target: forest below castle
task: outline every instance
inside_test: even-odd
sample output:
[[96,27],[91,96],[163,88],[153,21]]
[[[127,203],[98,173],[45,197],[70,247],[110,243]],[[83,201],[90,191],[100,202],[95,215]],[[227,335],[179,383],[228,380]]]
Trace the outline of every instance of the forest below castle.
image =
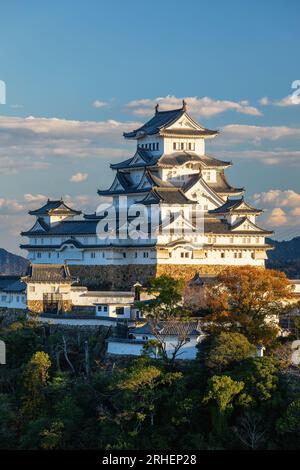
[[[278,326],[265,320],[270,315],[284,316],[286,312],[281,299],[291,297],[290,287],[284,274],[275,271],[250,268],[230,268],[219,276],[219,283],[207,291],[207,305],[205,309],[199,307],[196,294],[190,291],[186,305],[180,304],[183,286],[181,282],[167,277],[158,278],[151,284],[156,293],[155,301],[146,306],[148,318],[154,321],[158,315],[168,321],[175,319],[184,322],[197,317],[207,334],[206,338],[198,347],[197,360],[184,361],[168,357],[162,351],[157,360],[149,354],[152,344],[146,345],[143,356],[136,358],[114,358],[105,356],[105,328],[90,333],[83,330],[61,329],[39,322],[38,317],[29,319],[24,316],[11,318],[3,311],[1,316],[0,339],[5,341],[7,349],[7,365],[0,365],[0,449],[91,449],[120,450],[128,449],[157,450],[246,449],[300,449],[300,379],[299,366],[293,365],[291,359],[291,343],[300,333],[300,323],[296,321],[289,337],[278,337]],[[258,358],[255,352],[258,344],[265,346],[265,355]]]

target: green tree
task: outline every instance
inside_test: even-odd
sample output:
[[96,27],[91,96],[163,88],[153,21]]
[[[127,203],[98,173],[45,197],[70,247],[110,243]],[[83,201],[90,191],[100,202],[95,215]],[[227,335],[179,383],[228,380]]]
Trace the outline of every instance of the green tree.
[[173,317],[183,316],[185,313],[181,303],[184,284],[182,280],[174,279],[169,276],[164,275],[152,279],[151,284],[148,290],[148,294],[153,298],[147,303],[139,302],[138,306],[145,316],[152,318],[158,318],[161,320]]
[[244,383],[241,381],[235,381],[230,377],[226,375],[220,376],[216,375],[209,379],[207,392],[203,400],[204,404],[212,400],[215,401],[221,413],[225,413],[233,408],[232,402],[235,397],[242,391],[244,387]]
[[277,428],[280,433],[293,433],[300,437],[300,397],[289,404],[285,413],[283,417],[279,419],[277,424]]
[[41,441],[40,445],[42,449],[48,450],[61,449],[63,431],[64,427],[64,424],[60,421],[54,421],[51,425],[49,429],[44,429],[44,430],[40,432]]
[[211,348],[207,355],[206,362],[207,367],[220,373],[222,371],[234,364],[249,357],[255,350],[254,346],[250,344],[247,338],[243,335],[239,333],[221,332],[218,336],[214,337],[211,346]]
[[51,366],[51,362],[47,353],[41,351],[35,353],[25,367],[23,375],[24,389],[22,410],[25,415],[33,419],[37,417],[42,410],[43,406],[45,403],[45,396],[44,391],[49,379],[49,370]]
[[218,406],[213,406],[211,411],[212,421],[212,431],[210,437],[211,441],[219,443],[223,441],[227,433],[227,420],[233,409],[233,400],[240,394],[244,387],[244,383],[241,381],[235,381],[230,377],[225,375],[221,376],[216,375],[209,379],[207,392],[203,399],[203,404],[212,401]]
[[17,434],[19,423],[18,412],[13,405],[12,400],[10,396],[6,394],[0,394],[0,449],[11,449],[15,447],[17,442]]
[[278,377],[278,361],[271,357],[266,356],[262,358],[250,358],[244,361],[233,369],[231,375],[234,379],[243,381],[245,385],[244,392],[240,398],[244,404],[255,406],[255,403],[264,402],[273,398],[276,391],[277,391],[279,378]]

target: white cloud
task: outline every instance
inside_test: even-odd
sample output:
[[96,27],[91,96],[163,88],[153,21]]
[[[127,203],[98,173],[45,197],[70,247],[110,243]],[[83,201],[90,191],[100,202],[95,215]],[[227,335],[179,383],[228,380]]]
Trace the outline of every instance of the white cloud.
[[36,195],[28,193],[24,194],[24,200],[29,203],[42,203],[46,201],[47,197],[47,196],[40,194],[36,194]]
[[[196,116],[208,118],[217,115],[226,111],[235,111],[239,113],[257,116],[261,116],[262,113],[256,108],[249,105],[248,101],[244,100],[239,102],[226,100],[217,100],[207,97],[200,98],[196,97],[188,97],[184,98],[187,103],[188,111]],[[168,95],[164,97],[158,97],[154,99],[146,99],[134,100],[128,103],[126,108],[134,114],[140,116],[147,116],[153,114],[155,105],[158,103],[161,110],[176,108],[180,108],[182,105],[182,98]]]
[[300,151],[291,151],[283,149],[267,150],[254,150],[250,149],[248,150],[223,150],[219,156],[220,158],[231,161],[241,159],[249,161],[258,161],[266,165],[282,165],[287,167],[287,165],[292,166],[300,166]]
[[254,194],[253,198],[256,202],[269,205],[292,208],[296,207],[300,207],[300,194],[290,189],[286,190],[274,189],[268,190],[270,191]]
[[266,97],[262,97],[259,101],[260,104],[264,106],[269,104],[269,100],[268,97],[264,96]]
[[283,226],[287,224],[288,222],[288,217],[284,210],[276,207],[272,210],[270,215],[267,220],[267,224],[274,228]]
[[93,106],[96,108],[101,108],[107,106],[107,102],[99,100],[95,100],[93,103]]
[[35,170],[46,169],[50,166],[53,159],[64,158],[103,158],[110,159],[128,157],[128,152],[124,145],[123,132],[131,130],[140,126],[141,122],[122,122],[113,120],[101,121],[80,121],[52,118],[18,117],[0,116],[0,174],[9,174],[18,173],[25,170]]
[[0,213],[3,214],[12,214],[21,212],[24,208],[24,206],[15,199],[0,198]]
[[88,178],[88,174],[87,173],[83,173],[79,172],[70,177],[70,181],[75,183],[79,183],[86,180]]
[[264,97],[259,100],[260,104],[266,106],[266,105],[270,105],[282,107],[286,107],[298,105],[300,104],[300,96],[294,95],[292,92],[292,94],[278,100],[271,100],[267,97]]
[[234,143],[244,142],[247,140],[253,142],[259,143],[263,140],[268,140],[275,141],[280,139],[289,138],[296,138],[300,141],[300,128],[296,127],[280,126],[262,126],[248,125],[233,124],[222,127],[221,137],[223,134],[231,144]]
[[300,194],[291,189],[286,190],[272,189],[268,191],[254,194],[253,201],[256,206],[263,206],[265,210],[265,219],[264,224],[268,227],[275,230],[275,233],[278,238],[290,238],[300,234]]

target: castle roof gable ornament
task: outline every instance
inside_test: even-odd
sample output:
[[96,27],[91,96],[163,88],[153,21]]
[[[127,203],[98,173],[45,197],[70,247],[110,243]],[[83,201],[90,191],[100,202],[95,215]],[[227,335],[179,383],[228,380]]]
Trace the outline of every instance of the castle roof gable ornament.
[[187,105],[186,101],[183,99],[182,102],[182,110],[185,111],[186,111]]

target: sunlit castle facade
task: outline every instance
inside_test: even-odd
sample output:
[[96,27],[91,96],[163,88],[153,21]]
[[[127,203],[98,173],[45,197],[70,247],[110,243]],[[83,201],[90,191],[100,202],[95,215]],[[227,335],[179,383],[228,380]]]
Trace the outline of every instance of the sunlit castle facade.
[[50,200],[41,208],[29,213],[37,218],[31,229],[21,234],[29,240],[21,246],[27,250],[32,263],[80,265],[89,266],[151,267],[169,266],[170,273],[175,266],[189,266],[197,270],[201,267],[220,267],[226,265],[243,265],[264,266],[267,250],[271,247],[265,243],[265,236],[272,234],[257,225],[256,219],[262,211],[253,207],[244,200],[244,188],[233,188],[226,179],[225,170],[231,166],[231,162],[223,161],[208,155],[205,150],[206,140],[217,136],[218,131],[206,129],[192,119],[187,112],[185,101],[181,109],[162,111],[156,106],[155,115],[139,129],[124,134],[125,139],[136,140],[137,144],[135,155],[124,161],[110,166],[115,176],[110,188],[98,190],[100,207],[94,214],[84,214],[67,206],[63,201]]

